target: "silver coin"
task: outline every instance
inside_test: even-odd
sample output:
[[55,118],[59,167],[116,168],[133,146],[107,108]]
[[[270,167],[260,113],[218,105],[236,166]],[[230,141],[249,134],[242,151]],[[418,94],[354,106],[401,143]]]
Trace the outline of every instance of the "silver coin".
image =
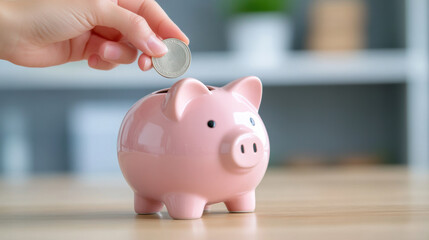
[[176,78],[182,75],[186,72],[190,65],[191,61],[191,53],[189,47],[185,43],[178,39],[173,38],[169,38],[162,41],[167,45],[168,51],[164,56],[157,58],[152,56],[152,61],[154,69],[161,75],[167,78]]

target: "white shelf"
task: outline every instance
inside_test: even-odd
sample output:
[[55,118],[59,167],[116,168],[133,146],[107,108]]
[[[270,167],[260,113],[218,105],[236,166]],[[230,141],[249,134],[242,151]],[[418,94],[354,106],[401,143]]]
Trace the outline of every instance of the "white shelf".
[[[208,84],[221,85],[240,77],[251,75],[259,76],[265,85],[294,85],[327,84],[381,83],[398,83],[405,82],[407,71],[405,51],[401,50],[370,50],[351,53],[320,53],[300,52],[292,53],[289,57],[284,56],[274,62],[278,64],[270,64],[269,67],[264,67],[260,64],[250,64],[244,56],[239,56],[229,53],[216,52],[212,53],[194,53],[190,70],[182,77],[194,77]],[[90,69],[87,65],[86,61],[76,62],[48,68],[27,68],[14,65],[6,61],[0,61],[0,89],[107,89],[130,88],[158,88],[170,86],[177,79],[166,79],[160,76],[153,70],[146,72],[142,72],[135,63],[130,65],[122,65],[110,71],[102,71]]]

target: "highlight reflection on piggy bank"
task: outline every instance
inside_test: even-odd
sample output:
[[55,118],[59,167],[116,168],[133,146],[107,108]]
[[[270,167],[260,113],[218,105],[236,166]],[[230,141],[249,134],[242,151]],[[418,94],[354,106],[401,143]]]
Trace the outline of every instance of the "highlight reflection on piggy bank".
[[157,213],[165,204],[170,216],[175,219],[189,219],[200,218],[204,210],[211,204],[224,202],[229,212],[252,212],[255,208],[255,189],[265,174],[269,158],[269,139],[264,125],[258,113],[262,95],[262,83],[257,77],[245,77],[232,82],[223,87],[206,86],[196,79],[188,78],[176,82],[171,88],[155,92],[141,99],[133,105],[123,120],[118,137],[118,157],[120,166],[124,176],[134,192],[134,205],[136,213],[141,214]]

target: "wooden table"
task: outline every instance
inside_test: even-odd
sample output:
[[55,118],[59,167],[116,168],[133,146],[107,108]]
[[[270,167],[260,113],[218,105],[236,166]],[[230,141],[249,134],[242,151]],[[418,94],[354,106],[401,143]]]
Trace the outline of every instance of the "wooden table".
[[26,180],[14,181],[4,179],[0,181],[0,239],[136,239],[288,239],[292,240],[301,239],[416,239],[429,240],[429,180],[424,178],[412,178],[405,168],[395,167],[371,168],[334,168],[317,169],[270,169],[257,191],[257,209],[255,213],[228,214],[223,204],[216,204],[209,213],[205,213],[202,219],[194,220],[172,220],[164,210],[158,215],[136,215],[133,211],[133,194],[121,176],[110,177],[44,176],[34,177]]

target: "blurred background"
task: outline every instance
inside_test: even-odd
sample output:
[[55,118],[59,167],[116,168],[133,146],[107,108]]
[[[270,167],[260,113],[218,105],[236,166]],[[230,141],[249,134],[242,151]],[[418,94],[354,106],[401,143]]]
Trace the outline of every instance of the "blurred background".
[[[221,86],[240,77],[254,75],[260,77],[264,85],[264,91],[260,114],[265,123],[271,142],[270,166],[315,166],[400,164],[409,166],[416,171],[429,168],[428,46],[428,9],[425,0],[268,0],[206,1],[192,0],[170,1],[157,1],[189,37],[193,60],[190,69],[183,77],[194,77],[210,85]],[[0,174],[7,176],[27,176],[33,174],[67,172],[83,174],[120,173],[116,155],[116,138],[122,118],[133,103],[150,92],[172,85],[175,80],[165,79],[157,75],[153,69],[147,73],[141,72],[135,63],[106,72],[89,69],[86,62],[78,62],[49,68],[37,69],[19,67],[5,61],[0,61]]]

